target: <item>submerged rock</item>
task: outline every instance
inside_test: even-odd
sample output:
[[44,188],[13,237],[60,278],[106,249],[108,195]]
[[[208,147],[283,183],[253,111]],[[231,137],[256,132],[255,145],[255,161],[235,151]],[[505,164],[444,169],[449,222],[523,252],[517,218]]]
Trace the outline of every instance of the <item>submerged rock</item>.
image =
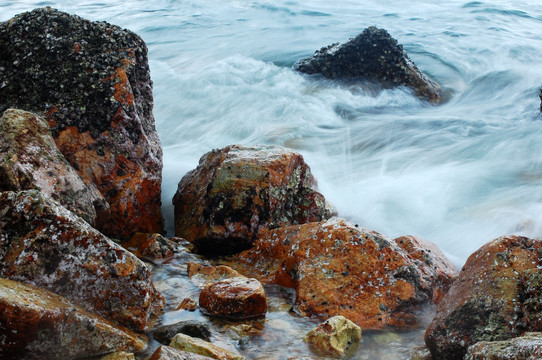
[[425,341],[434,359],[461,359],[466,353],[469,346],[481,341],[501,341],[519,336],[528,331],[542,331],[542,271],[542,241],[518,236],[507,236],[493,240],[472,254],[467,260],[457,279],[438,307],[436,316],[426,331]]
[[175,335],[181,333],[192,337],[199,338],[206,341],[210,340],[211,333],[208,325],[202,322],[194,320],[185,320],[173,324],[167,325],[163,325],[157,328],[152,331],[153,337],[159,342],[163,344],[169,344]]
[[232,254],[250,247],[258,232],[264,229],[323,220],[329,218],[330,211],[322,194],[316,191],[316,182],[302,156],[296,152],[277,146],[249,146],[232,145],[225,148],[209,152],[201,158],[198,167],[184,176],[173,199],[175,210],[175,234],[195,243],[199,252],[215,254]]
[[100,358],[99,360],[135,360],[135,356],[133,353],[121,352],[117,352],[115,353],[109,354]]
[[59,294],[89,310],[116,321],[138,331],[145,330],[150,315],[157,315],[164,306],[164,298],[153,286],[151,274],[146,265],[129,252],[113,242],[48,196],[35,190],[17,192],[0,192],[0,276],[38,286]]
[[527,333],[522,336],[508,340],[487,342],[486,340],[475,344],[469,347],[467,353],[464,358],[464,360],[537,360],[542,359],[542,333],[538,332],[539,333]]
[[153,99],[146,45],[138,35],[105,22],[93,22],[47,7],[20,14],[6,22],[0,23],[0,113],[11,107],[35,112],[43,116],[48,122],[57,145],[68,161],[77,171],[85,183],[95,185],[111,208],[110,218],[100,219],[96,225],[99,230],[110,236],[126,238],[136,232],[163,233],[163,222],[160,207],[162,152],[152,113]]
[[393,241],[375,232],[371,232],[340,218],[333,218],[327,221],[286,227],[263,232],[253,248],[238,255],[236,259],[245,272],[260,279],[263,283],[272,283],[296,289],[296,307],[298,312],[326,318],[337,315],[343,315],[365,329],[379,329],[389,325],[400,327],[412,325],[415,321],[414,311],[417,305],[431,301],[433,297],[432,287],[442,286],[442,292],[446,292],[445,283],[438,283],[431,267],[424,262],[415,261]]
[[358,343],[361,339],[362,332],[361,328],[349,320],[342,316],[334,316],[321,324],[316,328],[310,331],[304,338],[305,341],[313,345],[323,352],[333,356],[340,357],[344,354],[347,347],[355,343]]
[[32,113],[15,109],[7,109],[0,119],[0,191],[16,191],[36,189],[50,196],[93,226],[96,222],[97,216],[103,217],[108,215],[109,206],[105,200],[92,184],[87,186],[58,149],[51,135],[48,124],[40,117]]
[[213,358],[184,351],[179,350],[168,346],[163,345],[158,348],[151,356],[148,360],[209,360],[213,359]]
[[219,347],[213,344],[197,338],[193,338],[189,336],[182,334],[177,334],[172,340],[169,346],[179,350],[185,351],[193,353],[210,357],[215,359],[228,360],[245,360],[245,357],[225,349]]
[[43,289],[0,277],[0,359],[67,359],[85,357],[91,354],[96,355],[120,350],[141,351],[146,347],[146,338],[121,327],[74,304],[63,297]]
[[441,87],[423,75],[409,58],[403,48],[396,40],[392,38],[386,30],[371,26],[354,38],[343,44],[336,43],[319,50],[311,57],[300,60],[294,65],[294,69],[300,72],[310,74],[322,74],[325,78],[336,79],[358,79],[381,83],[386,86],[406,86],[412,88],[417,96],[430,102],[437,103],[441,102]]

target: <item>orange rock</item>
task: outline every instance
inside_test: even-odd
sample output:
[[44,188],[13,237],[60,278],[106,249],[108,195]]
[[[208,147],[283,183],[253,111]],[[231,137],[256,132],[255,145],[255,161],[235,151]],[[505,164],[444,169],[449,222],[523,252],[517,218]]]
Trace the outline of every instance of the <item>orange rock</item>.
[[413,312],[415,305],[432,300],[432,291],[425,284],[434,284],[434,279],[427,275],[430,271],[425,263],[416,262],[393,241],[375,232],[371,232],[340,218],[333,218],[327,221],[285,227],[263,232],[253,248],[238,255],[234,260],[239,262],[242,272],[258,278],[263,282],[295,288],[297,309],[301,313],[327,318],[337,315],[342,315],[365,329],[379,329],[389,325],[400,327],[412,325],[416,321]]
[[197,310],[198,305],[197,304],[194,300],[189,298],[184,298],[181,303],[177,306],[175,310],[184,310],[193,311]]
[[528,331],[542,331],[542,313],[539,308],[542,294],[542,241],[518,236],[505,236],[487,243],[468,258],[458,277],[438,306],[436,316],[426,331],[425,338],[426,344],[434,358],[446,360],[450,359],[462,359],[467,351],[468,346],[481,341],[500,341],[516,337]]
[[177,249],[178,245],[172,241],[159,234],[135,233],[129,240],[121,243],[123,247],[130,251],[139,258],[150,259],[155,260],[168,258],[173,256],[173,255],[180,250]]
[[255,279],[251,279],[243,277],[237,277],[216,282],[209,285],[202,290],[200,294],[199,301],[200,308],[210,315],[231,318],[247,318],[261,316],[265,315],[267,308],[265,292],[260,282]]
[[158,348],[151,356],[148,360],[210,360],[214,358],[196,354],[189,352],[183,351],[167,346],[163,345]]
[[187,265],[187,269],[188,275],[192,281],[199,285],[210,283],[227,279],[235,277],[243,277],[240,273],[228,266],[223,265],[213,266],[209,265],[205,265],[193,262],[189,262]]

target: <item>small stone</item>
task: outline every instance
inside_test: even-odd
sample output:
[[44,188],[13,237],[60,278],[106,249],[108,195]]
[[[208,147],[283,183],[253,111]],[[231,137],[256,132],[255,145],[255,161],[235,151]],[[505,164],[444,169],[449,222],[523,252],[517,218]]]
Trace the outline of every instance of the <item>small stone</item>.
[[410,360],[433,360],[433,359],[429,350],[426,346],[422,345],[424,346],[418,346],[411,349],[410,356],[411,354]]
[[177,243],[174,242],[166,238],[160,234],[140,233],[135,233],[130,239],[121,243],[123,247],[130,251],[139,258],[145,259],[158,260],[170,258],[179,251]]
[[343,355],[348,346],[361,340],[362,331],[361,328],[349,320],[342,316],[336,316],[327,320],[311,331],[304,337],[304,341],[305,341],[313,345],[325,353],[339,357]]
[[201,287],[215,282],[231,278],[238,277],[244,277],[240,273],[228,266],[223,265],[213,266],[209,265],[205,265],[198,263],[192,262],[187,263],[187,270],[189,278],[193,281],[196,285]]
[[192,337],[199,338],[206,341],[210,341],[211,332],[208,325],[200,321],[194,320],[185,320],[172,324],[168,325],[164,325],[156,328],[152,331],[153,337],[159,342],[163,344],[169,344],[175,335],[181,333]]
[[191,337],[183,334],[177,334],[172,340],[169,346],[175,348],[179,350],[190,352],[201,355],[207,356],[215,359],[228,360],[245,360],[245,357],[222,348],[200,339]]
[[198,306],[196,302],[192,299],[188,298],[186,298],[177,306],[176,311],[180,310],[184,310],[193,311],[197,310]]
[[209,360],[214,358],[201,355],[199,355],[189,352],[179,350],[168,346],[162,345],[154,352],[148,360]]

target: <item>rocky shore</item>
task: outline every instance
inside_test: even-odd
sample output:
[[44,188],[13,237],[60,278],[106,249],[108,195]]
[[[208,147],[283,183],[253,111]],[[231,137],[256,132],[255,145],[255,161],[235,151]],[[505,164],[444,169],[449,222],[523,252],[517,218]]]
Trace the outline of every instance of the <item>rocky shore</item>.
[[[300,341],[307,343],[306,354],[292,354],[290,359],[346,358],[353,355],[367,332],[386,345],[396,340],[390,329],[406,331],[420,325],[419,310],[435,304],[437,313],[425,333],[425,344],[412,351],[411,359],[534,359],[542,357],[542,241],[512,235],[496,238],[471,255],[459,273],[434,243],[409,235],[393,239],[342,218],[325,198],[302,155],[281,147],[232,145],[203,154],[198,166],[181,178],[173,202],[175,210],[175,237],[166,238],[160,208],[162,149],[154,126],[152,88],[145,43],[135,34],[111,24],[90,21],[49,8],[39,8],[0,24],[0,328],[0,358],[4,359],[244,359],[242,348],[258,334],[270,312],[284,312],[317,324]],[[342,46],[333,45],[298,63],[295,70],[341,79],[350,77],[412,87],[417,96],[432,102],[440,102],[440,88],[416,68],[398,43],[384,30],[372,27]],[[215,322],[232,321],[228,331],[237,340],[236,347],[218,342]],[[185,320],[164,324],[164,313],[187,313],[198,311],[210,322]],[[279,305],[269,300],[269,290],[293,291],[295,297]],[[158,279],[153,277],[153,270],[168,268]],[[288,329],[275,323],[277,333]]]

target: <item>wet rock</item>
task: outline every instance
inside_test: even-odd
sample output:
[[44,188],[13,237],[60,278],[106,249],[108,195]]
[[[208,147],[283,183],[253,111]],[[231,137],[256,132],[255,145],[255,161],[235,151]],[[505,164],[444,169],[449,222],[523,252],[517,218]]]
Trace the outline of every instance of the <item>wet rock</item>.
[[316,328],[310,331],[304,338],[305,341],[313,345],[325,353],[338,357],[342,356],[348,346],[354,343],[358,343],[361,339],[362,332],[361,328],[349,320],[342,316],[334,316],[321,324]]
[[417,346],[412,349],[410,353],[410,360],[433,360],[433,359],[429,350],[426,346]]
[[179,350],[185,351],[193,353],[210,357],[215,359],[228,360],[244,360],[245,357],[225,349],[219,347],[210,343],[197,338],[193,338],[189,336],[182,334],[177,334],[172,340],[169,346]]
[[343,315],[365,329],[380,329],[389,325],[400,327],[409,326],[415,323],[414,311],[417,305],[431,301],[434,295],[430,285],[438,286],[431,277],[427,264],[415,261],[393,241],[375,232],[369,231],[340,218],[333,218],[323,222],[291,226],[263,232],[253,248],[238,255],[236,259],[243,272],[258,278],[264,283],[271,283],[296,289],[296,310],[302,314],[327,318],[337,315]]
[[316,182],[301,155],[293,151],[278,146],[247,146],[233,145],[222,149],[211,151],[202,157],[197,168],[184,176],[173,199],[175,210],[175,231],[177,235],[195,243],[199,252],[211,254],[232,254],[248,248],[260,230],[327,219],[330,215],[330,210],[326,205],[323,195],[316,191]]
[[[433,243],[417,237],[411,236],[404,236],[394,239],[397,245],[406,251],[408,257],[412,259],[417,265],[417,266],[424,274],[420,285],[433,292],[432,299],[434,303],[438,304],[441,300],[457,276],[458,272],[454,265],[450,262],[438,247]],[[429,279],[432,281],[427,281]]]
[[182,302],[177,306],[176,311],[180,310],[184,310],[193,311],[197,310],[198,306],[195,300],[188,298],[186,298],[182,300]]
[[148,360],[208,360],[213,358],[188,352],[183,351],[167,346],[160,346],[153,354]]
[[314,360],[314,359],[308,356],[300,356],[298,357],[291,357],[287,359],[289,360]]
[[539,270],[542,266],[542,241],[518,236],[506,236],[491,241],[470,256],[450,290],[438,306],[436,316],[425,333],[425,341],[433,357],[444,360],[463,358],[469,346],[480,341],[501,341],[519,336],[528,331],[542,331],[542,325],[542,274]]
[[108,213],[109,205],[93,185],[88,185],[84,182],[58,149],[51,135],[48,124],[43,119],[32,113],[15,109],[7,109],[0,119],[0,191],[16,191],[36,189],[52,197],[74,213],[80,216],[91,225],[95,225],[98,214],[102,217]]
[[160,207],[162,152],[152,113],[153,104],[152,87],[147,57],[147,47],[141,38],[132,32],[104,22],[93,22],[46,7],[20,14],[0,25],[0,76],[2,83],[0,90],[0,113],[10,107],[31,111],[42,115],[48,122],[57,146],[85,183],[95,185],[110,206],[110,217],[98,220],[97,228],[107,235],[120,238],[129,238],[134,232],[163,233],[163,222]]
[[164,299],[154,288],[150,271],[139,259],[107,238],[84,221],[47,196],[35,190],[17,192],[0,192],[0,276],[42,287],[65,297],[90,311],[94,311],[138,331],[146,328],[149,317],[158,314],[164,305]]
[[441,87],[422,74],[408,56],[401,45],[385,30],[371,26],[354,38],[343,44],[336,43],[316,51],[312,57],[300,60],[294,65],[294,69],[300,72],[310,74],[320,74],[329,79],[359,79],[374,82],[381,83],[385,86],[405,86],[413,89],[417,96],[430,102],[437,103],[441,101]]
[[185,320],[173,324],[160,326],[153,330],[152,334],[155,339],[159,342],[163,344],[169,344],[175,335],[181,333],[192,337],[199,338],[206,341],[210,340],[211,333],[208,325],[200,321],[192,320]]
[[87,356],[90,354],[97,355],[114,351],[141,351],[146,345],[146,338],[121,327],[74,304],[65,298],[43,289],[11,280],[0,278],[0,345],[0,359],[67,359]]
[[135,360],[135,357],[133,353],[121,352],[118,352],[114,353],[101,357],[100,360]]
[[261,283],[255,279],[251,279],[243,277],[237,277],[215,282],[205,287],[201,292],[199,298],[199,304],[201,309],[209,315],[223,317],[241,319],[262,316],[267,312],[266,294]]
[[159,234],[139,233],[135,233],[130,239],[121,243],[121,245],[139,258],[155,260],[166,259],[172,257],[175,253],[179,252],[179,245],[175,242],[170,240]]
[[508,340],[487,342],[488,341],[483,341],[470,346],[464,359],[465,360],[537,360],[542,359],[542,333],[538,332],[539,333],[527,333],[523,336]]
[[189,278],[197,285],[201,287],[205,286],[211,283],[237,277],[244,277],[240,273],[228,266],[222,265],[214,266],[208,265],[192,262],[187,263],[187,270]]

